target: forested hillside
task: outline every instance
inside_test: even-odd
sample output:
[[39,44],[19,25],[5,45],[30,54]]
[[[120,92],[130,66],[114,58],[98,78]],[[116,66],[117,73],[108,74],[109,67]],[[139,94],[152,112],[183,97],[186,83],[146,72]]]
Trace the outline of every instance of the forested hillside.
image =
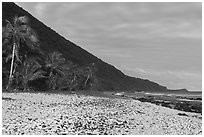
[[15,15],[20,16],[27,16],[29,19],[30,26],[35,30],[38,36],[38,38],[40,42],[40,48],[44,54],[48,54],[53,52],[57,52],[61,53],[63,58],[65,58],[66,62],[71,61],[75,64],[82,67],[87,65],[94,64],[96,69],[95,73],[97,81],[95,90],[107,90],[126,90],[126,91],[130,90],[134,90],[157,91],[165,91],[168,89],[167,88],[156,83],[148,80],[145,80],[138,78],[127,76],[113,66],[103,61],[85,50],[68,40],[66,40],[70,38],[65,38],[57,33],[53,30],[38,20],[26,11],[18,6],[14,3],[10,3],[4,2],[2,4],[2,23],[4,27],[6,24],[6,19],[10,21],[12,21]]

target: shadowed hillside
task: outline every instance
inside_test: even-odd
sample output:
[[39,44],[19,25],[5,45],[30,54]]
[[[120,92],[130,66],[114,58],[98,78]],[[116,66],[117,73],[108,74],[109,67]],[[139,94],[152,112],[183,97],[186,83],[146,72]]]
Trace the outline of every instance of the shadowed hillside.
[[50,28],[35,18],[30,14],[15,4],[13,3],[4,3],[6,2],[2,3],[2,23],[4,27],[6,23],[4,19],[10,20],[10,22],[15,15],[20,16],[28,16],[30,20],[30,24],[33,29],[37,32],[40,42],[40,47],[43,52],[47,54],[48,53],[55,51],[61,52],[63,56],[66,60],[70,60],[72,61],[80,66],[84,66],[88,64],[95,63],[97,70],[96,74],[99,84],[97,85],[97,89],[100,90],[134,90],[157,91],[165,91],[168,89],[167,88],[151,81],[127,76],[113,66],[103,61],[70,41],[61,36]]

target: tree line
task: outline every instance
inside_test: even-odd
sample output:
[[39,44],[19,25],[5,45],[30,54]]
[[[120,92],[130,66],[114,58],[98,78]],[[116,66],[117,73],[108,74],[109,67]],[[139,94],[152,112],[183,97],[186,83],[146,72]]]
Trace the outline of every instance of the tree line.
[[29,26],[29,19],[25,16],[19,17],[15,16],[12,22],[6,19],[6,26],[2,28],[2,82],[3,88],[9,91],[16,89],[26,91],[42,89],[45,90],[96,90],[97,85],[98,81],[96,76],[97,66],[93,63],[86,66],[80,66],[76,64],[69,60],[65,60],[60,52],[55,51],[46,55],[40,49],[40,42],[35,31]]

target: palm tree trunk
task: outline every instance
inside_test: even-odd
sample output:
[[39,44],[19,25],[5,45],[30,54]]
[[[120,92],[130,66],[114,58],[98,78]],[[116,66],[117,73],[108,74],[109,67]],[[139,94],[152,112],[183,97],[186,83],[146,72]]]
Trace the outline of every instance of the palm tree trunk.
[[75,82],[76,76],[75,74],[74,77],[74,78],[71,82],[70,87],[70,91],[72,91],[74,80]]
[[49,89],[52,89],[53,85],[52,87],[53,82],[52,69],[49,75]]
[[23,91],[26,92],[28,92],[28,81],[24,81],[24,87]]
[[56,78],[57,77],[53,76],[52,85],[52,90],[55,90],[56,88]]
[[14,43],[13,48],[12,55],[12,59],[11,63],[10,72],[8,84],[6,89],[9,89],[11,85],[13,78],[13,74],[12,76],[13,72],[14,58],[15,49],[16,45],[16,43]]
[[89,74],[87,78],[87,80],[86,78],[84,89],[86,88],[88,80],[89,80]]

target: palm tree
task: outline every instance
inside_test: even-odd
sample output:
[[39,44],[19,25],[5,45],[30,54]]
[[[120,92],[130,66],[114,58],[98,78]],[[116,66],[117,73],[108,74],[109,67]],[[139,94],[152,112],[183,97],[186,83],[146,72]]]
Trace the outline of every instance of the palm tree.
[[31,81],[45,77],[45,73],[46,73],[45,71],[41,70],[41,65],[35,60],[37,59],[32,58],[30,59],[28,59],[23,62],[25,63],[23,63],[21,68],[20,69],[22,70],[18,73],[17,74],[17,79],[18,83],[20,81],[22,83],[24,91],[25,91],[29,90],[28,83],[30,81]]
[[92,71],[90,67],[87,67],[85,71],[85,74],[84,74],[86,78],[84,85],[84,89],[86,89],[88,82],[92,77]]
[[[10,71],[8,84],[6,89],[8,89],[10,86],[12,82],[13,77],[14,63],[15,59],[19,62],[23,61],[20,59],[23,58],[19,56],[19,49],[24,46],[28,47],[30,49],[35,49],[36,46],[38,42],[37,36],[34,32],[28,25],[28,18],[24,16],[20,17],[15,16],[12,23],[10,21],[6,20],[6,27],[3,27],[2,39],[3,41],[2,45],[6,45],[8,50],[9,51],[13,53],[8,55],[11,59]],[[12,48],[12,52],[11,50]],[[25,44],[22,44],[23,43]]]
[[97,70],[98,70],[95,64],[96,63],[91,63],[87,68],[85,72],[87,73],[85,74],[89,76],[86,76],[86,80],[84,85],[84,89],[86,89],[88,86],[89,90],[97,90],[97,86],[99,86],[98,83],[99,85],[98,80],[96,74]]
[[46,62],[45,66],[48,71],[49,75],[48,74],[49,84],[49,88],[54,89],[52,90],[56,89],[57,83],[57,78],[60,77],[64,76],[64,72],[66,68],[65,63],[65,59],[63,58],[61,53],[57,52],[53,52],[53,53],[48,54],[46,61]]
[[69,77],[70,81],[69,82],[69,90],[72,91],[72,90],[77,88],[78,86],[78,89],[81,85],[81,81],[83,78],[82,79],[84,71],[83,68],[76,65],[75,65],[70,72],[71,74]]

